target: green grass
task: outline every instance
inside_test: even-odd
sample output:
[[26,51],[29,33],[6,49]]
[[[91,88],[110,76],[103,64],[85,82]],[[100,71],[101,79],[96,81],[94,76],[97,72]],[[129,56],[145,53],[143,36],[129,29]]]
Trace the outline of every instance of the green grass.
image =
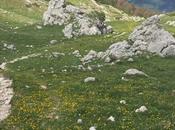
[[[34,53],[41,53],[41,56],[17,62],[13,64],[8,64],[8,71],[0,72],[8,75],[13,81],[13,86],[15,93],[12,102],[12,113],[7,119],[0,123],[0,130],[38,130],[85,130],[92,126],[97,126],[97,130],[174,130],[175,126],[175,103],[173,90],[175,90],[175,60],[173,57],[165,58],[161,58],[153,55],[149,60],[146,56],[138,57],[134,57],[134,62],[130,63],[131,62],[122,61],[114,65],[107,65],[102,61],[95,61],[89,64],[91,66],[95,66],[99,64],[105,65],[100,68],[94,67],[92,71],[85,71],[79,70],[73,67],[81,64],[79,59],[69,54],[78,49],[84,55],[90,50],[103,51],[107,49],[112,43],[126,39],[129,33],[133,30],[137,23],[115,21],[108,23],[113,26],[115,31],[119,33],[126,32],[126,34],[122,36],[117,36],[117,34],[98,36],[83,36],[73,39],[66,39],[63,37],[62,28],[56,26],[52,27],[48,26],[44,27],[40,30],[36,29],[37,24],[25,26],[18,21],[14,22],[10,20],[8,17],[4,19],[0,19],[0,63],[7,61],[26,55]],[[150,77],[130,77],[128,82],[122,81],[121,79],[125,71],[130,68],[136,68],[145,72]],[[13,43],[16,47],[18,51],[7,50],[3,50],[2,42],[9,44]],[[135,113],[135,109],[143,105],[145,105],[149,110],[145,113]],[[93,83],[84,83],[83,80],[88,76],[93,76],[97,78],[97,81]],[[52,57],[52,52],[60,52],[65,53],[65,56]],[[108,116],[114,116],[116,120],[114,123],[107,121]],[[49,45],[49,41],[54,39],[58,40],[58,43],[54,45]],[[120,100],[126,100],[127,104],[125,105],[119,104]],[[83,119],[83,124],[77,124],[77,119]],[[44,90],[39,86],[46,85],[48,89]],[[27,48],[26,45],[33,45],[33,48]],[[20,29],[12,29],[16,26],[20,26]],[[63,72],[61,71],[67,68],[67,72]],[[30,19],[30,15],[26,16]],[[38,16],[37,20],[42,16]],[[175,30],[171,28],[172,32]],[[21,14],[25,15],[25,14],[17,12]],[[67,81],[64,83],[61,81]],[[44,68],[45,72],[42,71]]]

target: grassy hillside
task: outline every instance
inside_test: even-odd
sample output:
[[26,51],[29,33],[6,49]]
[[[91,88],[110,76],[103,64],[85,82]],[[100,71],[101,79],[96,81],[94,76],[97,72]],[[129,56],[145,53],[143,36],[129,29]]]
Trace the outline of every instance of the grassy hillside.
[[[22,0],[0,0],[0,11],[7,11],[9,14],[0,13],[0,63],[31,54],[40,53],[40,56],[16,62],[7,66],[7,71],[0,71],[2,73],[13,79],[13,86],[15,93],[12,102],[12,113],[7,119],[0,123],[0,130],[51,130],[84,130],[88,129],[92,126],[97,126],[97,130],[173,130],[175,127],[175,103],[174,99],[175,81],[175,61],[173,57],[167,58],[162,58],[155,56],[150,56],[150,60],[146,56],[140,57],[134,57],[134,62],[122,61],[114,65],[106,64],[102,61],[95,61],[85,66],[86,67],[90,66],[94,69],[92,71],[86,70],[85,72],[74,67],[81,64],[80,60],[71,54],[73,51],[78,49],[83,56],[90,50],[103,51],[112,43],[126,39],[128,35],[138,23],[125,21],[118,21],[114,20],[108,23],[112,25],[116,33],[108,35],[96,36],[84,36],[73,39],[64,39],[62,31],[63,27],[55,26],[52,27],[48,26],[37,29],[37,25],[41,23],[42,14],[46,8],[47,2],[40,8],[36,7],[28,8],[25,6]],[[151,77],[131,77],[128,82],[121,80],[124,72],[130,68],[136,68],[146,73]],[[71,3],[93,9],[94,4],[88,1],[82,1],[71,0]],[[175,29],[168,25],[164,24],[167,20],[171,20],[175,17],[171,15],[163,18],[162,22],[167,29],[175,34]],[[145,104],[149,111],[145,113],[135,113],[135,109]],[[3,50],[3,43],[14,44],[17,50]],[[83,80],[91,75],[97,78],[97,81],[93,83],[84,83]],[[116,121],[112,123],[106,120],[110,116],[114,116]],[[54,45],[50,45],[49,41],[55,39],[59,42]],[[54,56],[53,51],[66,54]],[[78,118],[83,120],[83,124],[77,124]],[[126,105],[120,104],[120,100],[126,100]],[[99,69],[97,65],[104,65]],[[119,34],[126,32],[123,36]],[[46,88],[42,88],[43,84]],[[107,5],[102,7],[108,7]]]

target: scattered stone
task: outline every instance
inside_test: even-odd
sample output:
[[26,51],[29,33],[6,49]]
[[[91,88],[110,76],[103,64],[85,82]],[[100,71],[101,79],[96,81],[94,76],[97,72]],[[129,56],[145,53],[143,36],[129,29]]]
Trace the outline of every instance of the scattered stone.
[[143,95],[143,92],[139,92],[139,95]]
[[89,66],[86,68],[90,71],[92,71],[93,70],[91,66]]
[[91,50],[88,54],[81,59],[82,62],[86,63],[87,61],[87,63],[93,61],[91,60],[95,60],[97,57],[97,52],[93,50]]
[[6,64],[5,62],[1,64],[0,67],[1,70],[5,70],[7,62]]
[[110,63],[111,62],[111,58],[110,57],[106,57],[104,62],[106,63]]
[[134,111],[137,113],[142,113],[148,111],[148,109],[144,106],[142,106]]
[[122,80],[125,81],[130,81],[124,77],[122,77]]
[[78,70],[82,70],[85,71],[87,69],[82,65],[78,65]]
[[55,116],[55,119],[58,120],[59,118],[59,116]]
[[42,29],[42,26],[37,25],[36,28],[38,29]]
[[94,77],[89,77],[85,79],[84,78],[84,83],[93,82],[97,81],[96,80],[96,78]]
[[25,85],[25,89],[26,87],[27,89],[31,87],[27,85]]
[[11,50],[16,50],[15,45],[13,44],[7,44],[5,43],[3,44],[4,48]]
[[96,126],[93,126],[88,129],[90,130],[96,130]]
[[126,75],[131,76],[138,75],[147,76],[145,77],[149,76],[143,72],[136,69],[129,69],[123,74]]
[[78,124],[82,124],[83,122],[83,120],[82,119],[78,119],[77,122]]
[[51,39],[50,44],[55,44],[59,41],[55,40],[52,40]]
[[112,116],[111,116],[106,120],[113,122],[115,122],[115,118]]
[[120,104],[124,104],[125,106],[126,102],[125,100],[121,100],[120,103]]
[[40,86],[40,87],[45,90],[47,89],[47,86],[43,85]]
[[63,69],[62,72],[67,72],[67,69]]
[[52,56],[56,57],[57,58],[59,56],[65,56],[65,53],[56,52],[52,52]]
[[72,54],[76,57],[80,58],[81,56],[79,50],[75,50]]
[[128,61],[129,62],[134,62],[134,59],[133,58],[129,58]]

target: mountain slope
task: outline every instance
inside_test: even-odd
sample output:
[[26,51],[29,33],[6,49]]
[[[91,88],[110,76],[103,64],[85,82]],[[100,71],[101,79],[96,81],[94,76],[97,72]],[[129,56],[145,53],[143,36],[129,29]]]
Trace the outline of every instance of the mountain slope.
[[[8,11],[8,15],[0,13],[0,63],[8,62],[6,70],[0,70],[0,72],[13,80],[14,95],[11,103],[12,107],[10,116],[5,120],[0,123],[0,129],[5,130],[16,130],[20,129],[29,130],[38,130],[46,129],[57,130],[76,129],[81,130],[88,129],[93,126],[103,130],[119,129],[123,130],[134,129],[157,129],[161,130],[166,129],[174,129],[175,111],[174,93],[175,77],[175,61],[173,57],[165,58],[150,55],[146,55],[142,57],[133,57],[134,62],[130,62],[123,60],[114,64],[108,64],[101,61],[95,61],[86,65],[82,65],[79,58],[72,53],[78,50],[81,56],[85,55],[89,50],[103,51],[115,42],[125,40],[129,33],[140,23],[132,21],[111,18],[116,15],[121,15],[119,10],[108,6],[94,3],[87,0],[77,1],[79,0],[71,0],[70,2],[78,6],[81,6],[90,10],[94,8],[105,10],[111,19],[108,23],[113,26],[115,32],[109,35],[95,36],[84,36],[72,39],[66,39],[63,35],[62,30],[62,26],[41,26],[42,15],[46,9],[47,1],[41,1],[44,2],[41,8],[35,6],[31,7],[26,7],[24,2],[20,0],[0,0],[0,7],[3,12]],[[151,77],[130,77],[128,81],[122,80],[123,74],[128,68],[136,68],[143,71]],[[162,16],[162,23],[170,32],[175,33],[175,29],[171,26],[164,24],[168,21],[173,21],[175,14]],[[135,113],[135,110],[144,104],[149,110],[145,113]],[[88,77],[95,77],[97,81],[90,83],[84,83],[84,79]],[[115,122],[111,122],[107,120],[110,116],[115,117]],[[54,45],[49,43],[53,40],[58,40]],[[25,57],[33,54],[40,54],[34,57]],[[127,104],[121,104],[120,100],[125,100]],[[77,123],[77,119],[82,119],[82,123]],[[14,45],[12,48],[5,45]]]

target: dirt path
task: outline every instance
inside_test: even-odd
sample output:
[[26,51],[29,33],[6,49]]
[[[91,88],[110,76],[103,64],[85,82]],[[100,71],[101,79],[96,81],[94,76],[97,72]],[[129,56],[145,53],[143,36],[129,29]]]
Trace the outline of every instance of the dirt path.
[[12,64],[16,62],[24,60],[29,58],[36,57],[42,54],[38,53],[35,53],[37,54],[31,54],[26,56],[22,56],[22,57],[11,60],[12,61],[5,62],[0,65],[0,69],[5,70],[6,68],[7,63],[8,64]]

